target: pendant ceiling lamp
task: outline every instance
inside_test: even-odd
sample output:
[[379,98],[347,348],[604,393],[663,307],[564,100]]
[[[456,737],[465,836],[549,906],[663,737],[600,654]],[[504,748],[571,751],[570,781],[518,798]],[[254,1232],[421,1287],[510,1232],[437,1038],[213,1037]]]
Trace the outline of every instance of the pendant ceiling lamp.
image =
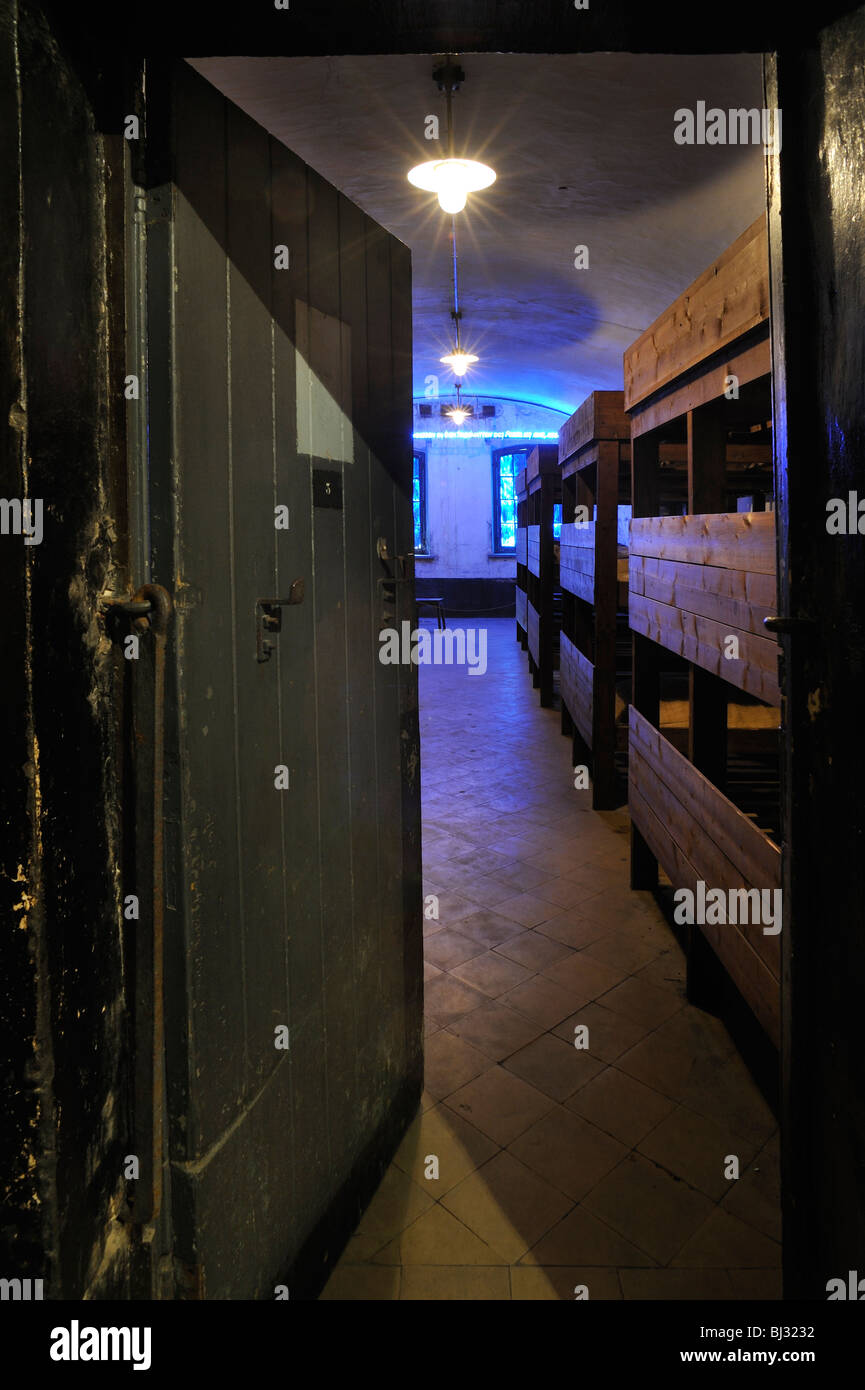
[[452,422],[459,426],[464,424],[472,412],[461,404],[461,386],[458,382],[456,386],[456,405],[448,411],[448,415]]
[[445,93],[447,108],[447,158],[434,160],[412,168],[406,176],[413,185],[425,191],[436,193],[442,210],[453,215],[465,209],[468,194],[490,186],[495,181],[496,175],[493,169],[479,161],[454,157],[452,99],[465,77],[465,73],[449,56],[442,65],[434,70],[433,77],[440,90]]

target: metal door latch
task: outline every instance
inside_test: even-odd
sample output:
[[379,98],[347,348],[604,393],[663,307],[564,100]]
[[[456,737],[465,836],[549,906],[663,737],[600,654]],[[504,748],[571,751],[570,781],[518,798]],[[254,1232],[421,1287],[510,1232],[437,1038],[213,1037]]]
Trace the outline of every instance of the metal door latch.
[[269,640],[266,634],[278,635],[282,629],[282,607],[302,603],[304,596],[304,579],[296,579],[291,586],[288,598],[261,598],[256,601],[256,627],[257,661],[261,663],[269,660],[276,644]]
[[770,616],[763,619],[763,624],[766,630],[774,634],[792,634],[798,632],[806,633],[816,628],[817,624],[813,619],[801,617],[794,617]]
[[379,536],[376,545],[376,554],[383,565],[391,567],[391,573],[379,577],[377,583],[380,605],[380,621],[382,628],[396,623],[398,607],[398,585],[414,583],[413,555],[401,555],[391,556],[386,539]]

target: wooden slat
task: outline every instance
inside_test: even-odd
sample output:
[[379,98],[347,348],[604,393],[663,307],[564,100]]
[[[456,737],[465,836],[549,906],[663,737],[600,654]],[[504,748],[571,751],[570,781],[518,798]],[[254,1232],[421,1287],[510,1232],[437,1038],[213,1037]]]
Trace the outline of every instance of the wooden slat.
[[[701,930],[767,1034],[777,1047],[780,1037],[780,994],[778,982],[741,933],[734,928],[705,925]],[[629,762],[629,810],[632,821],[674,884],[694,890],[701,875],[687,859],[658,815],[651,801],[631,778]]]
[[[744,886],[762,887],[780,887],[780,849],[767,837],[646,719],[633,706],[629,706],[630,742],[689,811],[704,834],[712,839],[741,874]],[[736,886],[731,879],[711,886]]]
[[649,399],[631,413],[631,443],[645,434],[713,400],[718,400],[724,395],[728,376],[736,376],[740,388],[771,373],[771,348],[767,323],[764,336],[746,348],[735,349],[723,362],[701,373],[693,379],[674,387],[659,397]]
[[585,400],[574,414],[561,428],[559,434],[559,462],[563,463],[591,443],[599,440],[630,439],[629,421],[624,412],[624,393],[620,391],[595,391]]
[[515,614],[517,623],[525,632],[527,629],[527,592],[516,585],[515,594]]
[[[631,590],[629,594],[629,625],[631,629],[718,676],[750,694],[772,705],[781,704],[777,676],[777,640],[773,637],[762,637],[644,597]],[[731,635],[738,637],[739,660],[724,657],[724,640]]]
[[515,475],[514,484],[515,494],[520,501],[526,497],[527,489],[526,468]]
[[540,627],[539,614],[532,604],[527,602],[527,623],[528,649],[536,665],[540,664]]
[[768,637],[762,619],[777,612],[775,576],[712,566],[662,560],[632,552],[626,562],[630,589],[638,595],[700,615],[764,637]]
[[629,410],[714,353],[721,350],[746,333],[769,319],[768,240],[765,214],[750,227],[660,315],[624,354],[625,408]]
[[540,483],[540,478],[557,470],[558,466],[558,449],[556,444],[536,445],[528,455],[526,470],[526,487],[531,494]]
[[654,516],[634,518],[631,522],[629,548],[631,554],[652,556],[662,559],[747,571],[757,574],[775,575],[776,564],[774,513],[726,513],[661,517]]
[[[726,465],[738,464],[771,466],[773,455],[771,444],[734,444],[728,443],[726,447]],[[658,460],[664,462],[687,463],[687,443],[661,441],[658,445]]]
[[563,632],[560,639],[560,693],[573,721],[587,745],[592,747],[594,680],[594,667]]
[[[703,823],[692,815],[676,794],[676,788],[671,788],[658,780],[656,771],[643,756],[640,745],[632,741],[629,745],[629,761],[634,758],[634,766],[629,775],[664,824],[679,848],[697,872],[697,877],[705,883],[708,889],[761,888],[773,889],[781,885],[777,883],[752,884],[747,882],[738,866],[725,855],[711,837]],[[780,970],[780,947],[778,935],[765,935],[761,924],[739,924],[725,923],[726,930],[740,932],[769,971],[777,980]],[[676,882],[675,887],[687,886]],[[671,752],[679,756],[671,746]]]
[[540,526],[528,526],[527,531],[527,556],[526,563],[529,570],[535,577],[540,577]]
[[516,532],[516,562],[525,566],[527,563],[527,527],[517,527]]
[[573,523],[563,524],[560,537],[560,586],[590,604],[594,604],[595,547],[595,522],[578,529]]

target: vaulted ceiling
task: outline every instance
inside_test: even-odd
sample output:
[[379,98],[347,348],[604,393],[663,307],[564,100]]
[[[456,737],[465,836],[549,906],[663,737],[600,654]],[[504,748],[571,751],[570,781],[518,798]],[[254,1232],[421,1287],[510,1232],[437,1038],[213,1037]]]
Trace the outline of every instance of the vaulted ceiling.
[[[619,54],[555,55],[471,54],[460,57],[467,79],[454,100],[456,152],[491,164],[499,177],[456,218],[463,344],[481,357],[466,383],[467,389],[573,410],[592,389],[622,387],[622,351],[764,208],[764,158],[761,146],[680,145],[673,140],[674,112],[701,102],[722,108],[762,108],[761,60],[754,55],[684,57]],[[406,171],[440,151],[424,139],[425,116],[438,113],[444,131],[444,100],[432,80],[433,56],[305,58],[199,58],[192,63],[213,84],[412,249],[415,393],[422,395],[427,374],[440,373],[443,392],[453,380],[438,360],[451,346],[452,261],[451,218],[439,209],[437,199],[408,185]],[[576,246],[588,247],[588,269],[574,268]]]

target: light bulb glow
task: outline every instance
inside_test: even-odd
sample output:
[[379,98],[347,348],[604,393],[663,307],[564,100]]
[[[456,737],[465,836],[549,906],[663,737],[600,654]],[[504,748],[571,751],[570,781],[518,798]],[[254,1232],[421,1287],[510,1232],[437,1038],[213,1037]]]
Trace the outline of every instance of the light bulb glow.
[[469,417],[470,412],[463,407],[456,407],[449,412],[449,418],[457,425],[463,424]]
[[439,359],[442,363],[449,366],[457,377],[463,377],[470,365],[476,363],[479,359],[476,355],[454,350],[454,352]]
[[415,167],[407,175],[409,181],[415,186],[427,192],[436,192],[440,205],[445,212],[455,214],[465,207],[467,194],[490,186],[496,179],[495,170],[477,161],[458,159],[434,160]]

